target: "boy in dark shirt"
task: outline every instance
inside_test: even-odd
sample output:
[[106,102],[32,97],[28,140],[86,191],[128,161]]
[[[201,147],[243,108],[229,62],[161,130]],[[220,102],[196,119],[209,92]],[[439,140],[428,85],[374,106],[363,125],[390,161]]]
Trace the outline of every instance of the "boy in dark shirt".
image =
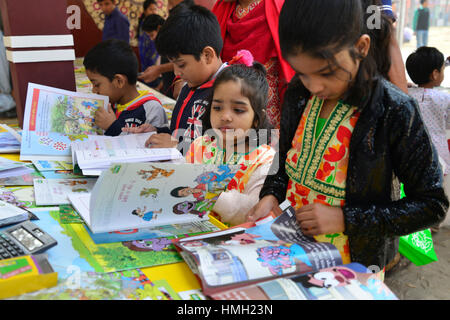
[[105,14],[105,20],[103,32],[102,37],[102,41],[111,39],[115,39],[122,40],[129,43],[129,34],[130,24],[128,18],[117,9],[115,2],[115,0],[97,0],[103,13]]
[[146,145],[153,148],[176,147],[182,152],[187,149],[192,141],[203,134],[201,117],[204,113],[215,77],[227,64],[221,61],[220,54],[223,44],[218,22],[214,14],[205,8],[197,5],[189,6],[182,3],[175,8],[159,31],[156,40],[157,51],[163,56],[167,56],[169,60],[174,66],[174,74],[186,82],[179,95],[171,117],[170,127],[157,128],[147,125],[138,128],[124,129],[124,131],[135,133],[153,131],[158,131],[148,139]]
[[157,126],[164,126],[167,122],[167,116],[159,100],[152,94],[145,91],[139,92],[136,87],[138,68],[138,63],[136,55],[130,46],[125,42],[120,40],[112,39],[98,44],[88,52],[83,62],[86,69],[86,73],[93,85],[93,92],[99,94],[108,96],[112,107],[107,111],[104,109],[98,109],[95,114],[95,122],[97,126],[105,130],[105,135],[112,136],[121,135],[123,127],[136,127],[145,123]]

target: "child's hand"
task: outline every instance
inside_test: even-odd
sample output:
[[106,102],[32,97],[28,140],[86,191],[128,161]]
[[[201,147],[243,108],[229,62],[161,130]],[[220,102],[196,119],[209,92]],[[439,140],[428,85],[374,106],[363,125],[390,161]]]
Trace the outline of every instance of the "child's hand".
[[169,134],[165,133],[161,133],[159,134],[155,134],[150,137],[145,143],[145,146],[151,148],[175,148],[179,142]]
[[336,207],[328,206],[318,203],[312,203],[304,206],[296,210],[296,218],[304,234],[309,236],[342,232],[345,230],[344,216],[341,207]]
[[139,76],[138,74],[138,79],[147,83],[151,82],[157,79],[161,74],[160,70],[158,65],[154,65],[149,67],[145,70]]
[[145,133],[149,132],[156,131],[156,128],[152,125],[148,123],[145,123],[137,127],[124,127],[120,130],[122,130],[122,132],[133,133]]
[[108,106],[108,110],[103,109],[105,108],[100,108],[96,110],[94,118],[95,120],[95,124],[100,128],[104,130],[107,130],[116,119],[115,113],[112,109],[110,103]]
[[260,200],[246,215],[246,221],[249,222],[254,222],[261,218],[262,218],[266,216],[272,211],[277,216],[281,214],[282,213],[277,199],[275,196],[271,195],[267,195]]

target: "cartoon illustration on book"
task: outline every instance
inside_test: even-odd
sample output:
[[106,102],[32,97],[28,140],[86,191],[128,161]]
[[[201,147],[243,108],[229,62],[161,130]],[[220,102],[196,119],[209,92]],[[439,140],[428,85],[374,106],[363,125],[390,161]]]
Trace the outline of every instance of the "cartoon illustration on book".
[[87,183],[87,181],[85,180],[66,180],[62,181],[58,181],[58,183],[63,185],[70,186],[75,186],[79,184],[80,185],[86,185]]
[[32,83],[29,83],[27,93],[24,116],[24,122],[22,134],[21,152],[20,156],[21,160],[71,160],[71,142],[86,139],[88,135],[102,135],[104,131],[95,125],[94,118],[95,111],[99,108],[106,108],[109,102],[108,97],[99,95],[68,91]]
[[94,100],[92,101],[82,99],[77,97],[64,95],[66,96],[57,96],[51,110],[51,131],[68,135],[79,135],[102,134],[101,130],[95,126],[94,117],[95,111],[99,106],[99,101]]
[[150,239],[129,241],[122,242],[123,245],[131,250],[136,251],[146,252],[153,251],[176,251],[172,245],[172,241],[167,238],[154,238]]
[[[173,206],[173,213],[178,214],[176,215],[188,214],[192,214],[196,215],[201,218],[208,212],[205,210],[210,208],[204,208],[204,203],[201,201],[184,201]],[[200,208],[199,204],[203,206]],[[204,211],[197,210],[201,209]]]
[[145,221],[150,221],[157,218],[157,212],[158,214],[162,213],[162,208],[157,211],[155,210],[151,211],[147,211],[146,205],[145,207],[144,205],[142,210],[140,207],[132,211],[132,214],[137,216],[141,218]]
[[137,174],[141,176],[143,180],[150,181],[156,178],[160,175],[160,177],[166,177],[166,178],[172,175],[175,171],[174,169],[168,171],[160,168],[158,168],[152,165],[153,170],[146,170],[142,169],[137,172]]
[[147,199],[150,195],[153,199],[155,199],[157,198],[159,189],[155,188],[147,188],[145,187],[141,190],[140,195],[142,197],[146,197]]

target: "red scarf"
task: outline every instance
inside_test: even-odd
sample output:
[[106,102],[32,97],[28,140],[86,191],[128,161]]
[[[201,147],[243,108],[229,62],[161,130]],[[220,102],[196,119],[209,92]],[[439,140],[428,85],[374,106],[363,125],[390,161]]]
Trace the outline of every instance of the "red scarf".
[[282,58],[279,41],[278,28],[279,16],[284,0],[264,0],[244,17],[241,19],[234,18],[237,2],[225,2],[222,0],[217,0],[212,10],[216,16],[220,24],[222,37],[224,40],[224,47],[222,51],[222,57],[224,61],[228,61],[235,55],[238,50],[244,49],[249,50],[257,61],[264,64],[272,57],[278,57],[281,65],[281,75],[286,82],[289,82],[295,73],[286,61]]

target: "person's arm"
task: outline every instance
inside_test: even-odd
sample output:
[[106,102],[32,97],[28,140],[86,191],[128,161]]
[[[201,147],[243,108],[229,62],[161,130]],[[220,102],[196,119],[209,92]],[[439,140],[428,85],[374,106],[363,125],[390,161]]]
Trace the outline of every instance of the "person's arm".
[[389,73],[388,71],[389,80],[404,92],[408,95],[408,88],[407,81],[403,59],[401,53],[401,51],[394,33],[392,33],[390,41],[389,54],[390,52],[391,62]]
[[395,124],[395,130],[391,130],[388,137],[389,154],[395,174],[404,185],[406,197],[397,201],[383,204],[377,203],[346,203],[343,208],[345,224],[345,229],[344,233],[350,237],[359,237],[363,231],[367,238],[374,237],[395,237],[409,234],[426,228],[443,220],[447,211],[449,204],[443,188],[442,173],[437,153],[433,148],[430,138],[423,122],[416,102],[412,99],[399,105],[388,113],[390,123]]
[[155,127],[162,127],[166,125],[167,125],[168,119],[164,109],[161,104],[157,101],[148,101],[143,105],[145,112],[145,114],[146,118],[145,123],[149,123]]
[[235,225],[246,222],[246,214],[259,200],[259,194],[271,165],[272,164],[268,163],[260,166],[253,172],[245,188],[244,193],[241,193],[237,190],[231,190],[222,192],[214,205],[213,211],[220,215],[223,221]]
[[173,65],[173,63],[164,63],[166,64],[154,65],[149,67],[143,72],[138,77],[138,79],[146,83],[152,82],[153,81],[159,77],[162,73],[170,72],[174,70]]

